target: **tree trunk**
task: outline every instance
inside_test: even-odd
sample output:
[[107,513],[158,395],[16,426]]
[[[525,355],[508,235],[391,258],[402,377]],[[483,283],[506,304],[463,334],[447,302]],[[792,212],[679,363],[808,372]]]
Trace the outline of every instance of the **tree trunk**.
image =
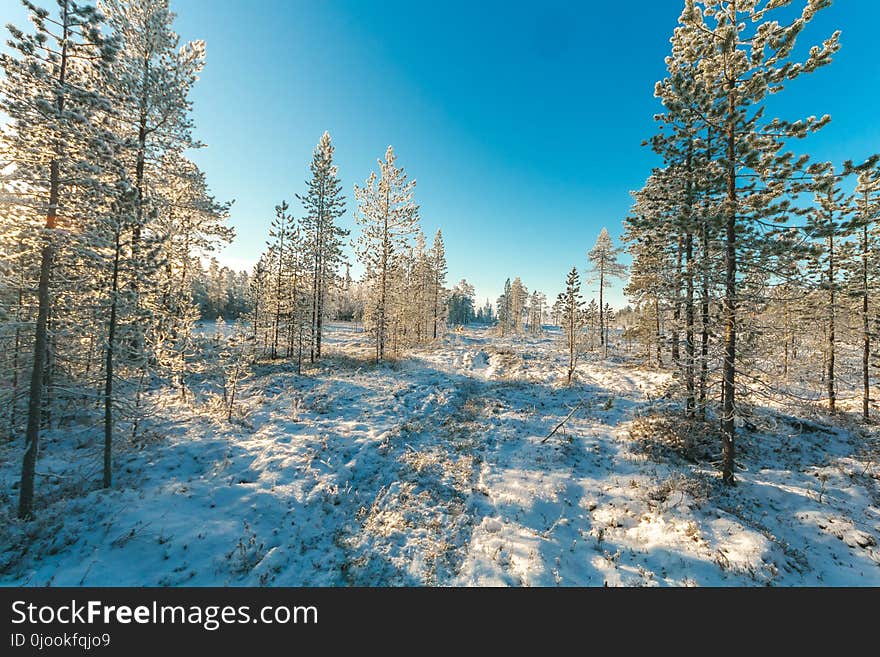
[[278,271],[276,280],[275,303],[276,301],[273,335],[273,340],[271,352],[271,358],[275,360],[278,356],[278,344],[279,338],[282,303],[283,260],[284,232],[285,228],[283,226],[278,229],[282,232],[279,239]]
[[438,332],[438,314],[439,292],[439,262],[435,263],[437,267],[437,272],[435,276],[434,292],[433,315],[433,339],[437,340]]
[[[50,165],[49,205],[45,225],[47,232],[41,254],[40,274],[38,284],[38,313],[35,331],[35,340],[28,406],[28,418],[25,440],[26,445],[22,466],[18,518],[30,519],[32,515],[35,469],[39,445],[39,435],[42,406],[42,396],[48,347],[48,320],[51,303],[50,283],[54,259],[54,239],[60,190],[60,162],[63,155],[64,143],[58,143],[56,157]],[[69,6],[66,0],[62,4],[62,43],[56,105],[59,116],[63,114],[65,101],[64,90],[68,60]]]
[[[836,341],[835,330],[836,319],[835,314],[836,292],[835,288],[836,282],[834,242],[834,234],[833,210],[829,210],[828,263],[828,271],[829,295],[827,345],[828,352],[826,376],[826,381],[828,397],[828,406],[831,413],[836,411],[835,360],[835,346]],[[829,200],[833,203],[833,193],[829,191]]]
[[[863,336],[862,371],[863,383],[863,417],[866,422],[870,419],[870,387],[869,364],[871,349],[871,345],[869,325],[869,291],[868,268],[869,244],[868,227],[867,223],[863,226],[862,245],[862,304]],[[867,191],[866,194],[866,208],[867,206]]]
[[259,330],[259,301],[262,290],[256,290],[255,288],[252,325],[253,327],[254,352],[253,356],[256,358]]
[[386,315],[387,289],[387,270],[389,262],[391,249],[389,233],[388,216],[390,203],[389,192],[386,190],[383,224],[383,248],[381,266],[380,298],[377,328],[377,363],[383,360],[385,347],[385,327]]
[[19,388],[19,378],[21,339],[21,327],[23,320],[24,273],[24,267],[20,262],[20,279],[17,292],[18,302],[16,312],[16,327],[14,337],[13,362],[12,373],[12,394],[10,420],[10,436],[14,435],[16,430],[17,420],[18,394]]
[[315,231],[313,247],[314,251],[313,266],[311,309],[311,329],[310,362],[314,362],[316,358],[320,340],[319,335],[319,300],[321,284],[322,228],[323,217],[322,206],[322,194],[320,194],[318,212],[315,218]]
[[[736,109],[735,82],[730,79],[728,92],[727,141],[727,213],[725,231],[725,294],[723,303],[724,317],[724,350],[722,372],[722,407],[721,412],[722,454],[722,480],[732,486],[735,482],[735,427],[734,420],[735,398],[735,368],[737,328],[736,324],[737,266],[737,237],[736,224],[738,211],[736,161]],[[732,7],[736,18],[736,3]]]
[[694,358],[695,353],[694,334],[694,279],[693,256],[693,235],[691,231],[691,224],[693,213],[693,142],[690,143],[687,158],[687,163],[688,178],[686,182],[686,216],[687,227],[684,239],[685,273],[686,278],[685,319],[686,326],[685,335],[686,340],[685,347],[686,354],[685,363],[686,403],[686,415],[693,418],[695,406],[695,388],[694,371],[695,367]]
[[117,225],[115,237],[115,247],[111,286],[111,303],[108,327],[107,344],[105,368],[104,405],[104,459],[103,488],[110,488],[112,481],[112,440],[113,428],[112,405],[114,366],[114,354],[117,319],[119,269],[121,245],[121,230]]
[[603,312],[604,272],[604,262],[600,263],[599,296],[599,327],[600,347],[604,347],[604,316]]
[[685,353],[686,411],[688,417],[693,417],[695,406],[695,374],[694,307],[693,254],[693,235],[688,231],[685,236],[686,284],[685,315],[686,326],[685,337]]
[[316,359],[320,359],[322,351],[322,336],[323,328],[324,306],[326,290],[326,281],[327,273],[325,268],[326,264],[323,258],[320,264],[320,270],[321,284],[318,290],[317,309],[316,324],[315,341]]
[[[700,365],[698,400],[699,415],[702,420],[706,420],[707,400],[708,366],[709,339],[710,281],[709,228],[708,217],[704,216],[700,224],[701,238],[701,277],[700,306],[701,328]],[[713,156],[712,143],[712,129],[708,128],[707,135],[706,160],[711,160]],[[707,197],[711,198],[711,187],[707,191]]]
[[[131,249],[131,258],[133,270],[131,288],[134,294],[135,309],[140,309],[139,287],[140,261],[140,241],[142,233],[142,228],[144,204],[144,186],[148,109],[148,90],[150,70],[150,57],[144,56],[139,105],[139,117],[135,179],[136,197],[136,220],[132,230]],[[135,324],[132,341],[132,355],[138,357],[143,347],[142,332],[139,320]]]
[[575,337],[575,316],[576,308],[572,306],[569,310],[569,358],[570,356],[567,381],[569,385],[571,384],[574,371]]
[[[49,285],[54,256],[53,236],[47,233],[45,245],[42,249],[40,275],[38,286],[38,314],[36,326],[33,365],[29,392],[28,415],[26,434],[26,450],[24,455],[21,478],[18,516],[22,519],[30,519],[32,512],[35,466],[39,443],[39,433],[42,405],[42,396],[48,341],[48,310],[50,302]],[[47,223],[47,228],[54,228],[55,218],[51,213]],[[57,185],[57,176],[53,175],[54,185]],[[53,173],[58,168],[53,164]]]
[[679,329],[681,317],[681,290],[682,268],[682,239],[680,235],[676,242],[676,258],[675,271],[673,279],[674,284],[673,297],[673,317],[671,335],[671,357],[674,367],[680,367],[680,361]]
[[662,355],[660,315],[659,300],[659,296],[655,294],[654,299],[655,332],[656,352],[657,366],[661,368],[663,367]]

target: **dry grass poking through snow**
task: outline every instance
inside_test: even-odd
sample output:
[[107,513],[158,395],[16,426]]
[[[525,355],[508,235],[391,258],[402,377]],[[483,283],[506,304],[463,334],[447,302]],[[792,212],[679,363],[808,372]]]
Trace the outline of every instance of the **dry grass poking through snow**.
[[[371,363],[369,337],[349,325],[330,326],[326,360],[298,375],[287,365],[262,365],[242,384],[236,423],[207,415],[205,403],[183,404],[154,390],[157,412],[145,428],[153,438],[137,445],[120,444],[115,489],[101,492],[96,483],[100,435],[87,422],[66,432],[48,432],[41,457],[38,520],[27,525],[13,518],[20,445],[0,447],[0,580],[7,584],[47,585],[564,585],[880,585],[880,473],[877,430],[798,415],[797,409],[754,407],[740,434],[739,486],[730,490],[719,485],[714,465],[719,455],[714,425],[685,420],[678,405],[662,393],[672,384],[669,373],[643,369],[623,358],[584,360],[571,387],[562,386],[563,363],[555,335],[502,339],[482,330],[469,330],[389,364]],[[571,419],[547,442],[545,436],[576,406]]]

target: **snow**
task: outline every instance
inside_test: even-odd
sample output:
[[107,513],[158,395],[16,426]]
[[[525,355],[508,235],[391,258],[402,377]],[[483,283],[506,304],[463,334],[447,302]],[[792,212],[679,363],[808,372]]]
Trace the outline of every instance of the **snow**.
[[[241,385],[241,418],[232,424],[212,416],[203,405],[187,406],[163,390],[153,393],[156,412],[146,425],[146,438],[117,450],[114,489],[99,491],[100,434],[89,424],[46,433],[38,468],[38,518],[28,525],[13,518],[21,445],[1,446],[0,582],[7,585],[332,585],[577,586],[880,585],[880,469],[877,464],[878,434],[842,425],[809,432],[782,408],[755,409],[774,422],[775,432],[741,431],[738,487],[724,488],[710,460],[688,458],[662,444],[662,425],[645,423],[672,408],[661,392],[672,383],[670,373],[641,368],[635,363],[589,355],[579,366],[575,385],[564,387],[564,358],[556,331],[541,337],[500,338],[487,329],[467,329],[395,362],[372,365],[370,337],[352,325],[329,326],[326,359],[299,376],[282,364],[263,364]],[[581,400],[583,405],[552,439],[543,439]]]

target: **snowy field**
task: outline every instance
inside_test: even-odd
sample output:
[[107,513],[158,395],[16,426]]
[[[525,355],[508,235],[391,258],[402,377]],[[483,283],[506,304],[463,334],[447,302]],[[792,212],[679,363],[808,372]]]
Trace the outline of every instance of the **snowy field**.
[[[478,328],[451,335],[439,346],[378,367],[369,362],[369,337],[348,326],[330,327],[326,360],[299,377],[284,365],[261,365],[242,387],[240,418],[231,424],[206,412],[206,405],[186,405],[160,394],[144,440],[119,449],[114,490],[99,491],[100,431],[87,425],[47,434],[38,465],[38,519],[28,525],[14,519],[20,445],[1,447],[0,582],[9,585],[448,585],[460,586],[880,585],[880,473],[877,434],[833,424],[825,417],[796,418],[781,408],[758,408],[740,434],[738,487],[722,488],[716,477],[717,445],[676,429],[675,405],[662,394],[672,376],[613,359],[603,362],[591,356],[579,366],[577,384],[562,386],[563,363],[553,336],[504,340]],[[543,439],[581,401],[582,405],[554,437]]]

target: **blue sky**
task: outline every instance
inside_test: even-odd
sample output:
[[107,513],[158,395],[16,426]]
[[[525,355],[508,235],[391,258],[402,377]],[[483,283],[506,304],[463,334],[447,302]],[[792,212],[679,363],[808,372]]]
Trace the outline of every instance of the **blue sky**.
[[[219,259],[240,269],[253,264],[263,247],[275,203],[302,190],[312,149],[324,130],[332,132],[350,210],[343,223],[353,227],[353,185],[364,181],[389,143],[393,144],[403,166],[416,180],[424,231],[429,237],[441,226],[447,245],[450,283],[466,277],[483,297],[496,298],[506,277],[519,275],[527,286],[555,297],[570,266],[586,267],[586,254],[603,225],[617,238],[630,205],[629,190],[639,188],[657,160],[640,142],[653,134],[654,82],[663,76],[669,38],[683,3],[678,0],[643,0],[635,2],[442,2],[274,0],[172,0],[182,38],[207,40],[208,64],[194,94],[197,134],[209,147],[194,155],[219,199],[236,199],[231,218],[238,237]],[[838,0],[801,36],[804,44],[818,43],[835,29],[841,29],[843,48],[831,66],[796,81],[773,101],[772,109],[785,119],[830,112],[834,122],[822,133],[799,145],[819,159],[858,159],[880,150],[880,67],[875,30],[880,21],[880,4],[874,0]],[[1,0],[0,21],[21,24],[25,12],[12,0]],[[614,291],[611,301],[619,306],[623,296]]]

